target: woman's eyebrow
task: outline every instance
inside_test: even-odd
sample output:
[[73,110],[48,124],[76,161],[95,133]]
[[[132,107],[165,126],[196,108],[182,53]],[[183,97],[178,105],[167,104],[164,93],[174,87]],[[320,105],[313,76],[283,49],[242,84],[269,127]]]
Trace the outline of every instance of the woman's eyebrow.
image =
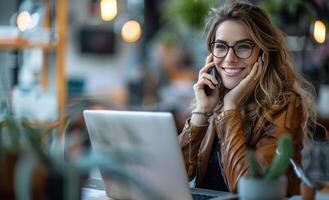
[[250,39],[241,39],[243,40],[239,40],[234,43],[248,42],[254,42]]
[[[237,41],[236,40],[234,44],[244,42],[254,42],[250,39],[247,38],[243,39]],[[223,40],[218,39],[216,40],[215,41],[215,42],[219,42],[227,44],[227,42]]]
[[227,42],[223,40],[217,39],[216,38],[215,42],[219,42],[227,44]]

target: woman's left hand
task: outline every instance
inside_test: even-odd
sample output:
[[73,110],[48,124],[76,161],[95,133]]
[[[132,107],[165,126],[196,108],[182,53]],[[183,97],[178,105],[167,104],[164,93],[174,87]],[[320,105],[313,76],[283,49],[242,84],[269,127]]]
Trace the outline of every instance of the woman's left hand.
[[257,61],[254,65],[250,73],[234,88],[227,93],[224,98],[224,110],[237,109],[242,103],[254,90],[259,80],[262,69],[262,62],[260,58],[259,57],[258,62]]

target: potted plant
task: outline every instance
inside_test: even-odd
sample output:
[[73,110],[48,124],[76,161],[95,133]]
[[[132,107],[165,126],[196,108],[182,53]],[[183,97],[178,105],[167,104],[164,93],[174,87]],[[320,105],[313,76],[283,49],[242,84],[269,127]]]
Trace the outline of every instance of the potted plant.
[[145,184],[128,171],[122,168],[122,162],[126,162],[121,156],[130,157],[132,164],[139,164],[143,165],[142,152],[138,151],[120,152],[117,149],[113,150],[105,150],[96,154],[89,148],[83,150],[81,153],[72,155],[67,151],[70,147],[62,149],[61,141],[55,136],[52,140],[45,138],[45,133],[43,129],[32,127],[27,120],[18,120],[9,115],[3,123],[6,128],[1,128],[0,141],[0,199],[71,199],[69,200],[81,199],[81,189],[86,178],[91,170],[97,167],[101,169],[112,180],[130,184],[151,199],[163,199],[161,195],[152,189],[152,187]]
[[284,135],[279,138],[278,150],[276,155],[271,165],[266,168],[260,165],[256,158],[254,151],[248,151],[248,158],[249,166],[248,175],[241,177],[238,183],[238,187],[239,199],[244,200],[261,200],[265,199],[270,200],[277,200],[282,199],[285,197],[287,189],[287,180],[284,174],[289,166],[290,160],[293,155],[293,144],[292,139],[290,135]]
[[[5,117],[1,123],[0,138],[0,199],[16,199],[15,190],[15,179],[17,176],[16,171],[19,169],[16,169],[17,163],[19,163],[22,156],[26,149],[23,144],[23,140],[21,136],[22,127],[18,126],[18,122],[11,117]],[[37,195],[39,197],[41,193],[35,192],[36,190],[41,191],[43,190],[43,185],[42,180],[38,178],[42,172],[38,170],[36,173],[36,176],[31,177],[31,183],[33,183],[30,188],[33,192],[34,196],[33,197],[34,199],[38,199]]]

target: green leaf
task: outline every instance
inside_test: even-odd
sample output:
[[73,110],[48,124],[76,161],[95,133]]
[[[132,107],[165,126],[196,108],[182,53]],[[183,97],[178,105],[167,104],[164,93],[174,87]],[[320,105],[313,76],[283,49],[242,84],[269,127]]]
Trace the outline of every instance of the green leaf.
[[251,150],[249,151],[248,152],[247,157],[249,165],[248,172],[248,176],[258,178],[260,178],[264,176],[264,171],[263,169],[258,162],[256,158],[255,153],[255,152]]
[[284,135],[279,138],[278,151],[278,155],[277,153],[274,159],[274,160],[268,170],[268,172],[265,177],[266,179],[271,180],[277,179],[279,177],[284,174],[288,167],[290,163],[290,159],[292,158],[293,154],[293,144],[292,137],[289,135]]
[[69,165],[67,168],[68,174],[67,172],[67,176],[65,176],[64,186],[64,194],[65,199],[69,200],[74,199],[79,199],[80,194],[81,190],[80,186],[81,180],[81,175],[80,175],[78,170],[72,165]]
[[5,123],[7,126],[7,128],[9,135],[10,140],[9,149],[12,151],[18,152],[19,151],[21,147],[20,146],[20,139],[22,128],[20,123],[12,117],[8,117],[7,119],[6,117]]
[[37,160],[33,155],[27,154],[29,155],[23,155],[16,164],[14,181],[15,193],[17,200],[27,200],[31,199],[32,195],[31,190],[32,192],[32,186],[31,188],[34,171],[36,169],[38,161]]

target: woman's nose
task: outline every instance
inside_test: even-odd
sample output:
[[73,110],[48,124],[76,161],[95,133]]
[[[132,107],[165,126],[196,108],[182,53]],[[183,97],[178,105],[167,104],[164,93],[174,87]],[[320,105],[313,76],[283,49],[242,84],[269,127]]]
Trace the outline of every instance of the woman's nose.
[[225,60],[231,62],[235,62],[239,59],[238,58],[235,54],[232,48],[231,47],[228,51],[227,56],[226,54]]

